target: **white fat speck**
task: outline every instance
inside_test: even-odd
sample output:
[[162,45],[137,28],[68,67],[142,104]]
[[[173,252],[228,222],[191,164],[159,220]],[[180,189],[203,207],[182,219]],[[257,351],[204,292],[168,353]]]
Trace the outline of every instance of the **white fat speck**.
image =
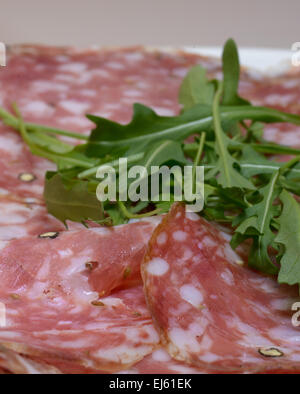
[[69,88],[67,85],[59,83],[54,83],[53,81],[37,80],[39,81],[35,81],[32,83],[34,91],[37,93],[44,93],[50,91],[60,92],[64,92],[68,90]]
[[232,249],[229,243],[226,243],[224,247],[224,253],[225,257],[229,262],[233,262],[240,261],[241,259],[239,255]]
[[68,62],[69,61],[69,57],[65,55],[57,55],[55,58],[57,62],[64,63]]
[[165,362],[167,362],[171,360],[171,358],[167,352],[165,350],[161,349],[156,349],[152,354],[152,359],[156,361]]
[[70,312],[72,314],[76,314],[81,312],[83,308],[83,305],[82,307],[79,303],[78,305],[71,309]]
[[187,235],[184,231],[178,230],[179,231],[175,231],[172,235],[172,236],[174,240],[182,242],[186,240],[187,236]]
[[291,310],[291,306],[293,303],[290,299],[286,298],[288,299],[275,299],[271,301],[272,307],[273,308],[277,310],[286,311],[287,311]]
[[[75,340],[74,339],[71,341],[64,341],[63,346],[64,344],[64,348],[71,349],[84,349],[88,347],[86,346],[92,345],[86,336],[83,338],[79,338]],[[58,335],[60,332],[59,330]]]
[[158,245],[162,245],[166,243],[167,239],[167,234],[164,232],[163,232],[159,234],[157,238],[157,241]]
[[[244,333],[243,339],[238,342],[244,346],[245,345],[249,345],[253,347],[271,347],[275,345],[268,339],[269,338],[264,337],[253,327],[238,320],[234,321],[234,325],[243,335]],[[271,332],[269,332],[269,333],[271,337]]]
[[137,90],[131,89],[127,89],[124,91],[124,95],[127,97],[140,97],[144,94],[143,93]]
[[133,52],[135,53],[131,53],[125,54],[125,59],[130,62],[136,62],[140,61],[144,59],[144,55],[143,54],[138,52]]
[[122,375],[131,374],[139,374],[139,371],[135,369],[128,369],[130,370],[125,370],[117,372],[114,373],[117,374],[124,374]]
[[272,105],[278,105],[278,104],[283,106],[287,105],[295,100],[295,94],[271,94],[265,98],[265,104]]
[[50,269],[50,261],[48,260],[43,263],[36,276],[36,277],[38,280],[42,280],[47,279],[48,275],[49,277]]
[[181,298],[188,302],[197,308],[200,306],[203,301],[203,297],[200,291],[196,289],[193,285],[189,284],[185,285],[183,285],[180,289],[180,294]]
[[70,112],[74,114],[82,114],[86,113],[89,108],[89,103],[86,103],[73,100],[63,100],[65,101],[60,101],[59,105],[63,108]]
[[215,354],[214,354],[210,352],[208,352],[201,356],[201,361],[208,362],[206,363],[211,363],[216,361],[220,359],[220,357]]
[[105,65],[109,68],[117,70],[121,70],[125,68],[123,64],[122,63],[114,62],[109,62]]
[[223,238],[228,242],[230,242],[232,237],[233,236],[222,231],[221,233]]
[[185,77],[185,76],[187,73],[187,68],[175,68],[172,72],[172,74],[181,78]]
[[165,274],[169,269],[169,265],[164,259],[158,258],[154,258],[148,263],[147,267],[147,271],[151,274],[155,276],[161,276]]
[[222,272],[220,276],[221,276],[221,277],[225,282],[227,284],[230,286],[233,286],[235,284],[234,277],[230,270],[226,269],[228,270]]
[[79,74],[85,71],[87,67],[87,65],[83,63],[75,62],[71,63],[69,63],[63,64],[59,66],[59,70],[65,72],[70,72],[74,73]]
[[0,336],[1,340],[6,339],[16,339],[21,337],[21,334],[16,332],[10,331],[0,331]]
[[17,156],[22,150],[23,146],[14,139],[10,139],[4,136],[0,136],[0,146],[1,151],[3,151],[7,152],[12,155]]
[[81,74],[79,78],[77,79],[77,83],[81,84],[85,84],[89,82],[93,77],[93,76],[90,72],[86,72],[86,73]]
[[109,348],[105,349],[102,348],[92,353],[94,357],[102,359],[113,362],[117,362],[121,364],[125,364],[134,362],[140,360],[141,356],[145,355],[151,351],[151,347],[146,345],[147,346],[138,346],[136,349],[132,346],[126,346],[126,344],[122,344],[113,348]]
[[8,203],[2,207],[1,208],[0,223],[6,224],[17,224],[24,223],[28,217],[28,215],[29,209],[25,206],[20,205],[22,204],[12,203]]
[[111,73],[110,75],[109,71],[102,69],[96,69],[98,70],[93,70],[92,73],[94,76],[98,76],[102,78],[109,78],[111,77]]
[[7,320],[6,311],[6,307],[4,303],[0,302],[0,328],[6,327],[7,325],[7,323],[6,318]]
[[22,106],[22,110],[24,113],[28,113],[38,115],[49,115],[53,113],[54,111],[55,110],[45,103],[41,101],[32,101]]
[[197,245],[199,249],[207,248],[212,247],[210,248],[216,247],[216,243],[212,238],[208,236],[204,236],[202,239]]
[[183,253],[182,260],[184,261],[189,260],[191,257],[192,259],[193,253],[190,249],[186,248],[184,250],[184,255]]
[[0,188],[0,194],[2,195],[6,195],[10,193],[6,190],[6,189]]
[[89,89],[82,89],[81,92],[82,95],[89,97],[95,97],[97,95],[96,91]]
[[58,254],[62,257],[65,258],[63,257],[68,257],[73,255],[73,251],[72,250],[68,248],[69,249],[62,250],[58,250]]
[[83,117],[77,116],[72,117],[70,116],[65,116],[67,117],[63,117],[58,120],[60,124],[65,125],[70,125],[70,124],[85,128],[87,129],[83,131],[87,131],[90,129],[91,123],[88,119]]
[[73,321],[59,321],[58,324],[60,326],[65,325],[69,325],[73,324]]
[[[0,243],[0,250],[4,249],[8,244],[10,242],[6,240],[1,240]],[[0,239],[1,237],[1,232],[0,234]]]
[[186,352],[191,353],[189,352],[197,353],[201,350],[200,346],[198,342],[195,337],[194,338],[188,330],[186,331],[180,328],[172,328],[169,332],[169,336],[171,341],[173,342],[176,347]]
[[296,344],[300,342],[300,336],[296,334],[299,334],[299,328],[293,326],[290,320],[289,320],[287,325],[283,325],[277,326],[269,330],[269,336],[275,339],[279,338],[280,339],[284,338],[286,342],[292,344]]

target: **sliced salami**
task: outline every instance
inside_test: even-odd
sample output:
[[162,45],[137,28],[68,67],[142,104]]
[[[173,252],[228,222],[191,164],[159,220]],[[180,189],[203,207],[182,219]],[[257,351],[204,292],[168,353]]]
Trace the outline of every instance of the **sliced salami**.
[[41,361],[35,361],[27,358],[19,354],[0,345],[0,373],[8,374],[6,373],[21,374],[60,374],[61,372],[56,368],[45,363]]
[[120,373],[135,374],[202,374],[212,372],[208,369],[203,369],[195,368],[183,362],[178,361],[172,358],[163,348],[155,349],[151,354],[147,356],[141,361],[133,366],[128,370],[123,371]]
[[[275,77],[261,77],[257,80],[252,80],[251,84],[245,85],[241,84],[241,92],[255,105],[260,105],[274,108],[282,111],[300,114],[300,73],[295,69]],[[300,147],[300,128],[294,125],[288,124],[272,124],[266,126],[264,136],[267,140],[294,147]]]
[[[157,346],[159,339],[146,306],[142,287],[135,284],[140,281],[139,266],[145,252],[145,247],[156,223],[146,221],[139,223],[134,223],[109,230],[103,229],[94,229],[46,234],[41,238],[24,238],[12,241],[3,246],[0,255],[0,265],[1,279],[0,300],[6,309],[6,326],[0,329],[0,342],[20,353],[58,361],[63,360],[90,368],[107,371],[125,368],[140,360]],[[94,281],[93,276],[94,269],[99,280]],[[103,273],[102,278],[99,272],[100,268]]]
[[[45,206],[36,199],[31,197],[27,198],[20,198],[11,194],[4,190],[1,190],[0,195],[0,240],[5,241],[34,235],[38,236],[45,233],[60,232],[67,230],[64,224],[48,214]],[[81,223],[71,222],[67,222],[68,228],[70,230],[83,229],[84,227]],[[89,223],[89,227],[100,227],[95,223]]]
[[154,233],[142,269],[147,300],[154,320],[169,353],[175,358],[197,367],[208,367],[231,372],[265,372],[269,370],[300,370],[299,331],[291,324],[291,308],[294,301],[299,300],[297,289],[291,287],[278,285],[275,280],[256,273],[240,265],[240,258],[231,249],[225,236],[211,224],[193,214],[186,213],[184,207],[176,204]]

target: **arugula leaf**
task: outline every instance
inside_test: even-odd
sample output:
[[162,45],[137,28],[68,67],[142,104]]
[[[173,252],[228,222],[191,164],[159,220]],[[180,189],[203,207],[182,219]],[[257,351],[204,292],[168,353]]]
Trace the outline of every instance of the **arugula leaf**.
[[[149,143],[169,139],[176,141],[182,141],[190,135],[211,129],[213,122],[212,110],[210,106],[198,104],[178,116],[170,117],[165,117],[157,115],[152,109],[140,104],[135,104],[133,117],[131,123],[124,125],[96,116],[88,115],[88,118],[94,122],[97,126],[92,132],[87,147],[86,154],[90,157],[96,157],[103,156],[107,154],[113,154],[125,156],[141,151],[145,151]],[[220,106],[220,122],[247,120],[254,120],[266,122],[288,122],[300,125],[300,116],[285,113],[269,108],[249,106],[234,106],[224,107]]]
[[258,190],[262,200],[245,209],[242,214],[233,220],[233,226],[238,226],[235,230],[235,234],[230,244],[235,248],[245,239],[252,238],[253,242],[250,253],[248,263],[252,267],[258,269],[266,273],[275,274],[278,272],[278,268],[269,257],[269,247],[274,244],[275,235],[271,227],[272,221],[279,213],[279,207],[274,205],[275,199],[279,196],[280,189],[277,185],[279,175],[279,171],[276,171],[271,178],[270,182],[265,186]]
[[175,162],[182,164],[190,164],[185,157],[181,143],[175,141],[169,140],[163,140],[156,143],[149,149],[145,155],[142,160],[140,160],[137,164],[145,167],[149,171],[152,166],[159,166],[170,161]]
[[208,118],[208,123],[211,123],[211,109],[207,106],[200,105],[191,109],[182,115],[171,117],[158,116],[152,109],[140,104],[134,104],[133,110],[134,110],[132,121],[128,124],[124,125],[102,118],[91,115],[87,117],[94,122],[97,126],[92,132],[88,143],[87,154],[93,157],[122,150],[122,154],[126,156],[134,153],[138,150],[146,150],[149,143],[152,143],[164,139],[171,139],[177,141],[181,141],[189,135],[198,131],[201,125],[198,125],[199,119]]
[[83,223],[88,220],[95,221],[102,221],[104,217],[102,204],[98,200],[95,192],[91,193],[88,189],[88,182],[76,180],[66,180],[58,172],[47,172],[45,182],[44,196],[48,212],[61,221],[66,225],[67,220]]
[[223,105],[250,105],[249,101],[248,101],[238,96],[238,89],[240,73],[240,68],[238,52],[237,47],[233,39],[229,39],[225,44],[222,57],[223,63],[223,82],[224,86],[223,101]]
[[222,130],[221,125],[219,110],[219,103],[222,92],[222,84],[220,84],[217,92],[215,96],[213,106],[213,110],[214,130],[216,138],[216,151],[218,155],[218,161],[215,168],[208,174],[208,177],[218,175],[217,182],[224,187],[227,188],[238,187],[236,188],[254,189],[253,184],[240,174],[234,166],[238,164],[237,162],[229,152],[228,148],[230,140]]
[[213,81],[209,81],[206,76],[206,71],[201,65],[197,65],[192,67],[182,82],[179,93],[179,103],[183,105],[183,110],[185,111],[191,108],[197,104],[202,104],[206,105],[211,106],[213,101],[215,91],[215,87]]
[[280,269],[277,282],[289,284],[289,285],[300,284],[300,208],[299,204],[292,195],[285,190],[283,190],[279,197],[283,205],[282,213],[281,214],[277,221],[279,224],[279,231],[275,239],[275,242],[281,244],[284,250],[279,259],[280,265]]

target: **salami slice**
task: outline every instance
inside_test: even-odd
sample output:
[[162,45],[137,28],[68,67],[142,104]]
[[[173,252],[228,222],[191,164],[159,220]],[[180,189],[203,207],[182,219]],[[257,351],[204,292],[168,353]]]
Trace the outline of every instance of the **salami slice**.
[[143,360],[131,367],[131,369],[123,371],[120,373],[135,374],[202,374],[212,372],[208,369],[203,369],[195,368],[183,362],[178,361],[172,358],[162,347],[153,351],[150,355],[146,356]]
[[232,372],[251,372],[274,370],[300,370],[299,332],[291,323],[291,308],[294,301],[299,300],[297,289],[278,285],[275,280],[256,273],[240,265],[240,258],[231,250],[226,237],[212,225],[193,214],[186,214],[183,206],[175,205],[154,233],[142,269],[147,300],[154,320],[169,353],[177,359],[198,367],[208,366],[217,370],[226,370]]
[[55,168],[53,164],[41,158],[32,155],[21,139],[21,138],[15,131],[4,128],[0,123],[0,188],[15,194],[23,198],[32,197],[42,201],[43,188],[45,172]]
[[8,374],[6,373],[21,374],[60,374],[61,372],[56,368],[45,363],[40,361],[38,362],[24,357],[15,352],[4,347],[0,345],[0,373]]
[[[291,71],[281,74],[276,77],[261,77],[257,80],[252,80],[251,84],[241,86],[242,93],[255,105],[260,105],[274,108],[283,111],[300,114],[300,73],[296,69]],[[300,128],[297,126],[289,124],[272,124],[266,126],[264,136],[267,140],[294,147],[300,147]]]
[[[1,190],[2,194],[0,192],[0,240],[5,241],[34,235],[37,236],[41,234],[55,232],[61,232],[67,230],[63,223],[48,214],[47,210],[43,203],[39,203],[38,200],[31,197],[27,198],[21,198],[11,194],[4,190]],[[83,229],[84,227],[81,223],[71,222],[67,222],[69,230]],[[90,222],[89,227],[100,227],[95,223]]]
[[[138,361],[151,352],[158,343],[158,337],[145,303],[142,287],[135,284],[140,281],[139,266],[145,252],[145,247],[156,223],[146,221],[108,229],[94,229],[47,234],[42,238],[26,238],[10,241],[0,252],[0,265],[1,279],[0,300],[6,309],[6,326],[0,329],[0,341],[19,353],[55,360],[63,360],[90,368],[107,371],[125,368]],[[95,269],[98,280],[94,281],[92,269]],[[99,272],[100,268],[103,273],[102,278]]]
[[[58,128],[88,134],[94,125],[84,115],[91,113],[109,118],[121,122],[128,122],[132,115],[132,103],[140,102],[150,106],[162,115],[175,115],[179,110],[177,97],[180,81],[192,64],[201,63],[213,73],[220,69],[220,61],[182,53],[165,53],[147,51],[140,47],[121,50],[77,50],[69,48],[56,48],[32,46],[12,47],[8,50],[6,67],[0,69],[0,105],[10,110],[13,102],[17,103],[25,120]],[[32,156],[18,134],[0,124],[0,187],[24,197],[34,196],[42,199],[44,175],[46,170],[52,169],[53,165],[46,160]],[[77,143],[76,139],[67,142]]]
[[[25,120],[41,124],[88,134],[93,125],[84,115],[88,113],[103,116],[122,123],[129,121],[132,115],[132,104],[138,102],[148,105],[162,115],[176,115],[179,111],[178,92],[182,79],[192,65],[201,64],[207,69],[210,77],[221,77],[220,60],[179,52],[170,52],[148,51],[140,47],[114,50],[77,50],[70,48],[57,48],[33,46],[12,47],[8,51],[7,66],[0,69],[0,105],[10,110],[12,102],[17,102]],[[44,172],[54,167],[48,161],[32,156],[21,140],[20,135],[0,125],[0,170],[3,175],[0,179],[0,188],[4,188],[24,196],[42,197]],[[298,87],[299,75],[295,73],[284,75],[272,82],[269,78],[255,78],[244,70],[241,76],[241,94],[258,104],[274,106],[289,111],[298,112],[299,91]],[[292,145],[295,137],[298,142],[299,129],[293,127],[287,131],[272,125],[267,134],[267,139]]]

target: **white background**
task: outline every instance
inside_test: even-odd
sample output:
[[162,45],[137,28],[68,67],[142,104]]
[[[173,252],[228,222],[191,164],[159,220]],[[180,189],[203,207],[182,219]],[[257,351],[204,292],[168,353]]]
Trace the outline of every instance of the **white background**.
[[7,43],[45,43],[59,45],[69,44],[80,46],[95,44],[103,46],[108,45],[130,45],[134,44],[173,45],[222,45],[229,36],[235,37],[239,45],[255,47],[270,47],[290,49],[293,42],[300,41],[300,0],[210,0],[204,1],[196,0],[55,0],[0,0],[0,41]]

